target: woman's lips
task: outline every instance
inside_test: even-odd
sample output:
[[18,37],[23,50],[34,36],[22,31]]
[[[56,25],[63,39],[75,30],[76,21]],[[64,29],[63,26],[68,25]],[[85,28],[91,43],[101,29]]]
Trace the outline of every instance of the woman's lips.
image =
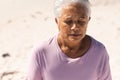
[[77,37],[81,35],[82,34],[69,34],[69,36]]

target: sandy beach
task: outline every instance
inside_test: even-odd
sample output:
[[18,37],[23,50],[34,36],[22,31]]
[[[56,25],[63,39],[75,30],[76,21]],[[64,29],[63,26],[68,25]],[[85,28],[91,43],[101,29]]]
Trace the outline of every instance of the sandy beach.
[[[0,80],[24,80],[24,78],[26,74],[26,70],[27,68],[29,55],[33,46],[37,44],[39,42],[50,37],[58,32],[57,27],[54,20],[53,5],[53,1],[55,0],[43,0],[45,1],[39,0],[18,0],[20,1],[14,0],[3,0],[5,1],[0,1],[0,28]],[[91,0],[91,8],[92,12],[91,16],[91,20],[89,23],[87,33],[88,34],[92,36],[96,39],[103,43],[106,47],[109,54],[110,60],[111,71],[113,80],[120,80],[120,57],[119,59],[120,53],[120,21],[120,0]]]

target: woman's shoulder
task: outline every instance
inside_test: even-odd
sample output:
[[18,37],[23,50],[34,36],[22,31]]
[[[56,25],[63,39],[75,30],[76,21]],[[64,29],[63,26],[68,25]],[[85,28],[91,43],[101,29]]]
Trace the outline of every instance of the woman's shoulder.
[[92,45],[91,46],[94,52],[95,51],[97,54],[104,55],[107,53],[107,50],[104,44],[101,42],[92,37],[91,36],[92,41]]
[[99,57],[101,54],[101,57],[106,56],[108,57],[108,53],[106,48],[104,44],[101,42],[92,37],[91,36],[92,42],[92,51],[94,51]]
[[99,41],[96,39],[90,36],[92,41],[92,46],[96,47],[94,48],[104,49],[105,47],[105,45],[100,41]]
[[50,45],[51,45],[51,44],[54,40],[55,36],[51,36],[53,37],[50,37],[39,42],[33,46],[32,50],[36,52],[40,51],[38,52],[40,52],[44,50]]

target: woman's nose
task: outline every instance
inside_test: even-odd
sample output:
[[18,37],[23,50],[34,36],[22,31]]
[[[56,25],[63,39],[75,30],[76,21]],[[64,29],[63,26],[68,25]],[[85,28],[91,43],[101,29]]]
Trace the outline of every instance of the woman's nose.
[[74,22],[71,28],[71,30],[77,30],[78,28],[78,24]]

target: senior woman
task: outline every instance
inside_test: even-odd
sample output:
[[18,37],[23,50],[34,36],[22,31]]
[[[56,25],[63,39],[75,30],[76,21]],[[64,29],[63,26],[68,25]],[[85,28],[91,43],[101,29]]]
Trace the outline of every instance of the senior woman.
[[33,53],[31,58],[30,65],[27,77],[27,80],[112,80],[111,77],[109,62],[109,57],[107,52],[104,46],[101,42],[99,42],[90,36],[86,34],[87,26],[90,19],[90,8],[89,1],[85,0],[56,0],[55,3],[55,20],[57,24],[59,31],[59,33],[52,37],[50,39],[43,42],[33,49]]

